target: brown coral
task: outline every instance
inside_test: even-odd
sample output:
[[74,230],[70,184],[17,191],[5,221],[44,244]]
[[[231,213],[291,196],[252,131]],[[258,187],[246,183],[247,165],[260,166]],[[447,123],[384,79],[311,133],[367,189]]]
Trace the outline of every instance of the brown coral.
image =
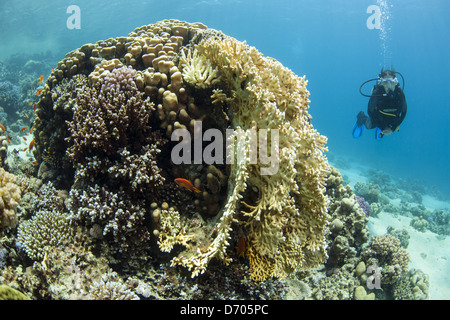
[[366,265],[373,265],[381,268],[381,284],[392,284],[397,279],[408,271],[409,258],[410,258],[409,254],[405,249],[400,246],[400,240],[397,238],[389,234],[384,234],[386,235],[372,237],[369,245],[365,248],[361,254]]
[[121,184],[129,185],[134,190],[142,190],[148,187],[153,188],[164,181],[157,163],[157,156],[160,152],[159,147],[167,141],[160,138],[158,132],[153,132],[148,120],[154,111],[153,104],[148,97],[144,98],[143,93],[137,89],[135,81],[136,70],[126,67],[121,67],[110,71],[106,70],[98,80],[93,88],[87,87],[79,94],[77,99],[78,103],[75,109],[73,120],[68,123],[71,134],[69,140],[72,145],[68,150],[69,156],[78,170],[78,176],[88,179],[107,172],[111,179]]
[[21,190],[19,186],[15,183],[17,177],[12,174],[7,172],[2,168],[0,168],[0,229],[7,227],[14,227],[17,225],[18,221],[16,214],[16,207],[17,207],[21,197]]
[[135,69],[123,67],[114,70],[106,75],[92,88],[86,87],[78,96],[73,119],[69,124],[69,129],[71,133],[70,141],[72,145],[68,151],[70,158],[76,163],[85,163],[85,158],[95,155],[115,156],[118,150],[128,147],[133,147],[133,151],[139,150],[152,140],[146,135],[151,132],[151,128],[148,124],[149,117],[154,109],[149,99],[143,98],[143,94],[139,92],[134,81]]

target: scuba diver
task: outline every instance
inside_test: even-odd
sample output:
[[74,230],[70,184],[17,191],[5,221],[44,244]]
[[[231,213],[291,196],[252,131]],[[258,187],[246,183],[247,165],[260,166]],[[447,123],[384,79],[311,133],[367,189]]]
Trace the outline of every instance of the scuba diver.
[[[363,125],[368,129],[376,128],[375,137],[379,141],[384,135],[388,135],[397,130],[407,114],[407,104],[403,90],[405,82],[402,74],[391,70],[382,70],[377,79],[371,79],[363,83],[360,87],[360,92],[363,96],[370,97],[368,105],[368,117],[362,110],[358,113],[356,122],[352,132],[354,138],[359,138],[363,131]],[[365,94],[361,91],[363,86],[367,83],[373,81],[377,81],[370,95]],[[403,82],[403,88],[400,87],[396,74],[401,75]]]

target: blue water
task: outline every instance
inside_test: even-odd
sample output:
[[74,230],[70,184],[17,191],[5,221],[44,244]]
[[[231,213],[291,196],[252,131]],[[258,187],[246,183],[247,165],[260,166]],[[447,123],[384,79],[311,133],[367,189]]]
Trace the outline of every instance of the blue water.
[[[450,197],[449,170],[450,149],[449,145],[450,85],[450,43],[449,30],[450,2],[446,0],[293,0],[273,1],[261,0],[163,1],[159,0],[97,1],[78,0],[14,1],[0,0],[0,36],[1,42],[0,61],[15,53],[44,53],[50,51],[61,60],[66,53],[86,43],[124,35],[139,26],[171,18],[193,22],[198,21],[254,46],[264,54],[275,58],[301,76],[307,75],[314,126],[327,137],[330,154],[347,159],[349,164],[363,164],[386,172],[396,177],[411,179],[437,188]],[[385,63],[391,64],[406,77],[405,93],[408,104],[408,113],[400,131],[379,141],[374,140],[374,131],[365,131],[360,139],[352,139],[351,132],[358,111],[367,109],[368,99],[358,93],[361,82],[376,77]],[[366,11],[369,5],[386,5],[389,19],[384,21],[383,30],[368,29],[366,22],[370,15]],[[66,24],[69,14],[65,12],[69,5],[77,5],[81,10],[81,29],[68,30]]]

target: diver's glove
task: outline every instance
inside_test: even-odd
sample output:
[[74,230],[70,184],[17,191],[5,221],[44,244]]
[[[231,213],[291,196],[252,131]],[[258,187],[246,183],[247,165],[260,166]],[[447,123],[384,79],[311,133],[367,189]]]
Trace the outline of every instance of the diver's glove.
[[369,117],[365,115],[363,111],[360,111],[357,116],[357,126],[361,126],[361,125],[365,124],[365,123],[368,118]]

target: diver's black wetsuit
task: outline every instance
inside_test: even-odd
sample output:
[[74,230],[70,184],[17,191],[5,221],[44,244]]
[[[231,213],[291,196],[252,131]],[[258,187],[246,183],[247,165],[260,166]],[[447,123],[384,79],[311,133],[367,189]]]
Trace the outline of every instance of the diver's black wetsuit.
[[364,123],[367,129],[371,129],[377,127],[383,130],[389,127],[392,131],[396,131],[406,116],[407,110],[407,105],[404,93],[398,84],[396,86],[394,92],[390,94],[386,94],[384,87],[378,84],[374,86],[368,106],[368,112],[369,118]]

